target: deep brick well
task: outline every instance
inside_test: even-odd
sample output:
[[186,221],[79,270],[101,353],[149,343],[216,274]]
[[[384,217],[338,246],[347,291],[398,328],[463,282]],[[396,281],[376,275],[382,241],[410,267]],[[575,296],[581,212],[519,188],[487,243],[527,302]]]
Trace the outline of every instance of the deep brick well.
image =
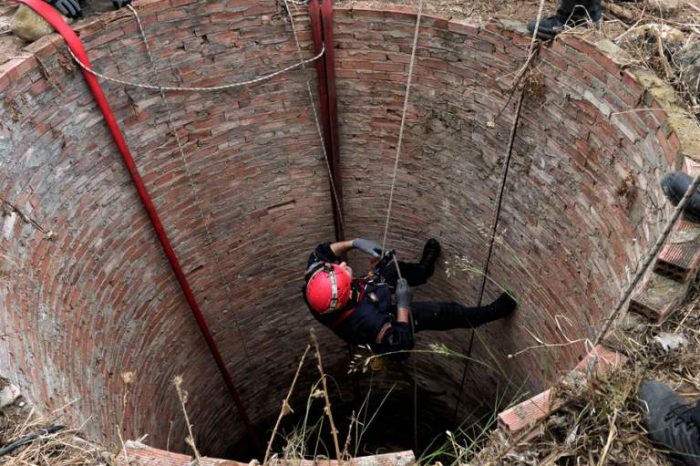
[[[41,404],[53,409],[72,402],[67,411],[94,437],[114,441],[117,422],[128,439],[148,433],[148,444],[164,448],[169,435],[176,446],[185,433],[171,379],[181,373],[190,394],[188,408],[204,451],[219,455],[243,435],[243,428],[94,102],[62,39],[53,34],[27,47],[26,54],[0,67],[0,196],[9,203],[1,220],[0,369]],[[515,141],[491,268],[491,278],[511,290],[521,303],[515,318],[478,330],[473,356],[497,368],[469,367],[462,414],[544,389],[558,374],[573,367],[585,351],[583,343],[528,351],[511,359],[506,356],[536,343],[593,338],[668,214],[657,183],[663,173],[678,164],[680,143],[661,108],[631,74],[580,37],[569,36],[543,47],[533,66]],[[103,81],[103,86],[178,255],[255,424],[275,417],[313,324],[299,294],[306,257],[313,245],[334,235],[327,176],[305,84],[308,78],[315,89],[313,66],[254,85],[221,92],[166,93],[184,149],[186,164],[168,127],[168,112],[158,93]],[[482,268],[517,98],[507,93],[526,56],[529,39],[519,25],[492,24],[481,26],[423,16],[388,239],[402,259],[416,259],[426,238],[440,238],[445,259],[430,284],[416,291],[415,299],[440,298],[476,305],[482,276],[461,269]],[[147,0],[136,2],[159,70],[153,75],[133,17],[123,9],[79,28],[94,69],[126,80],[188,86],[209,86],[249,79],[296,62],[296,46],[285,14],[272,0],[211,2]],[[411,12],[338,9],[335,13],[336,64],[346,234],[382,239],[415,20]],[[455,358],[419,356],[416,364],[420,386],[441,395],[451,407],[459,390],[463,361]],[[317,329],[330,373],[340,376],[347,370],[347,347],[328,332]],[[419,335],[419,346],[437,342],[464,353],[468,349],[469,331]],[[308,20],[301,10],[296,18],[305,57],[312,56]],[[136,380],[127,387],[120,374],[133,371]],[[499,291],[489,283],[484,300],[492,300]],[[303,376],[310,380],[315,369],[311,364]],[[367,266],[356,256],[355,269]]]

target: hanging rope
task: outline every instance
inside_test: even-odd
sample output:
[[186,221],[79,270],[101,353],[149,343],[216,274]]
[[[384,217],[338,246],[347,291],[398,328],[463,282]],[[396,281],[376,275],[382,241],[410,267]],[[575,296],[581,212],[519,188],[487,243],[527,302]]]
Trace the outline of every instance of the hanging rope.
[[323,48],[316,56],[303,60],[271,73],[262,75],[249,80],[222,85],[217,86],[203,87],[165,86],[155,84],[135,82],[112,77],[95,71],[84,63],[69,49],[68,50],[72,57],[84,71],[104,80],[114,82],[126,86],[161,91],[196,92],[212,92],[247,86],[271,79],[277,76],[299,67],[303,68],[305,64],[313,62],[324,56],[325,48]]
[[[214,264],[222,264],[223,262],[217,248],[213,248],[214,242],[209,223],[205,214],[201,206],[202,205],[198,191],[193,179],[187,158],[179,135],[175,127],[174,120],[172,113],[172,108],[166,97],[165,90],[161,87],[159,91],[162,101],[165,107],[168,120],[168,126],[176,141],[178,147],[178,151],[183,165],[188,183],[194,199],[194,204],[197,210],[199,218],[203,224],[208,248],[206,248],[214,254]],[[135,8],[131,5],[126,6],[133,14],[138,26],[140,33],[152,70],[154,76],[157,76],[158,71],[139,15]],[[217,274],[220,280],[220,284],[224,289],[226,296],[226,302],[228,306],[233,302],[233,294],[227,280],[224,280],[223,274]],[[250,357],[246,341],[240,327],[238,319],[234,317],[233,321],[242,344],[247,362]]]
[[[479,294],[477,307],[482,306],[483,297],[488,276],[493,249],[501,212],[503,197],[505,190],[516,132],[520,117],[523,99],[524,99],[524,93],[521,89],[517,103],[514,122],[511,131],[499,190],[493,218],[489,242]],[[471,333],[470,340],[461,378],[460,389],[453,415],[454,421],[456,419],[461,402],[465,380],[471,358],[476,330],[472,328]]]
[[[394,190],[396,182],[397,172],[401,152],[401,148],[403,137],[407,110],[410,94],[411,84],[416,51],[423,6],[423,0],[420,0],[416,21],[413,39],[411,55],[409,65],[404,101],[397,145],[391,185],[382,242],[382,256],[385,249],[391,215]],[[397,270],[398,272],[398,261],[395,261]]]
[[[319,139],[323,157],[327,171],[333,197],[341,226],[344,230],[344,221],[340,204],[337,190],[328,158],[325,142],[322,132],[320,123],[309,79],[307,78],[305,82],[310,105]],[[304,69],[306,64],[310,61],[303,62],[302,58],[302,49],[299,41],[294,19],[289,5],[288,0],[284,0],[285,8],[287,12],[296,46],[302,69]],[[319,58],[325,51],[325,45],[322,45],[322,49],[320,53],[317,57]],[[293,2],[296,5],[304,3]]]
[[[505,189],[508,172],[516,130],[519,120],[524,94],[521,89],[518,101],[516,105],[516,114],[509,141],[501,185],[498,196],[492,227],[487,256],[484,267],[484,271],[478,299],[478,306],[482,305],[483,296],[488,275],[491,257],[499,220],[504,189]],[[543,15],[545,0],[540,0],[538,10],[535,26],[528,49],[528,56],[524,64],[517,73],[511,90],[514,90],[526,72],[535,54],[535,48],[537,44],[537,32]],[[456,419],[463,394],[465,380],[471,357],[476,330],[472,329],[466,357],[460,384],[460,389],[453,416],[453,424]],[[498,114],[499,117],[503,109]]]
[[[395,187],[403,137],[406,117],[411,87],[413,71],[423,7],[423,0],[420,0],[415,26],[410,59],[401,119],[400,125],[393,171],[386,217],[382,242],[382,256],[386,250],[386,243],[391,215],[394,191]],[[413,377],[413,409],[414,417],[413,421],[414,447],[417,450],[418,444],[417,397],[417,371],[416,360],[414,357],[412,361]],[[394,262],[398,277],[402,279],[398,258],[395,255]],[[409,320],[412,332],[415,336],[415,328],[412,314],[409,311]]]

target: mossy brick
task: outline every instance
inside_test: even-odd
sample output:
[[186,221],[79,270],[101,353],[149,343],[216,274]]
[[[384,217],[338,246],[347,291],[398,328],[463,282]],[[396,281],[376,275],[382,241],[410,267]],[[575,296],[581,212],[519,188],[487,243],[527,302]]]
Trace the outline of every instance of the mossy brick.
[[678,305],[686,296],[689,288],[688,282],[681,283],[658,274],[652,273],[637,292],[631,297],[628,308],[629,312],[633,312],[644,316],[653,322],[660,323],[664,321],[675,310]]

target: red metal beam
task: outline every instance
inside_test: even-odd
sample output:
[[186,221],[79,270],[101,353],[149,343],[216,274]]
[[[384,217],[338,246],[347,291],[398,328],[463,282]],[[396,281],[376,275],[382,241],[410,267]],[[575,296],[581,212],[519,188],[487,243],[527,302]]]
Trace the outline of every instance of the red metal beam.
[[319,0],[310,0],[309,5],[309,15],[311,20],[312,36],[315,53],[319,53],[325,46],[325,54],[321,59],[316,61],[320,107],[325,148],[327,161],[331,172],[331,198],[334,221],[336,240],[343,240],[345,236],[342,220],[343,193],[340,166],[338,131],[337,102],[335,81],[332,10],[332,0],[324,0],[323,5],[319,5]]
[[[146,187],[139,173],[124,137],[108,102],[96,77],[81,68],[83,75],[104,118],[108,128],[122,156],[124,162],[157,235],[159,241],[189,305],[201,332],[206,342],[224,381],[234,401],[247,430],[260,454],[265,451],[256,430],[252,424],[230,373],[224,362],[217,345],[212,336],[205,318],[195,298],[190,286],[169,239]],[[91,64],[80,39],[57,12],[48,4],[41,0],[14,0],[28,6],[52,25],[57,32],[63,36],[67,44],[80,61],[91,69]]]

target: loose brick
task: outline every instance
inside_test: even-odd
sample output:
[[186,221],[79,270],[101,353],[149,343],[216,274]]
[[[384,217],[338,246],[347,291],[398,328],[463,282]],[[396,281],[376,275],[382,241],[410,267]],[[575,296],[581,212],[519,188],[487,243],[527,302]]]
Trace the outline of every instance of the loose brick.
[[654,267],[654,271],[658,274],[665,276],[682,283],[686,282],[695,276],[700,259],[700,226],[682,219],[679,219],[673,229],[665,245],[660,252]]

